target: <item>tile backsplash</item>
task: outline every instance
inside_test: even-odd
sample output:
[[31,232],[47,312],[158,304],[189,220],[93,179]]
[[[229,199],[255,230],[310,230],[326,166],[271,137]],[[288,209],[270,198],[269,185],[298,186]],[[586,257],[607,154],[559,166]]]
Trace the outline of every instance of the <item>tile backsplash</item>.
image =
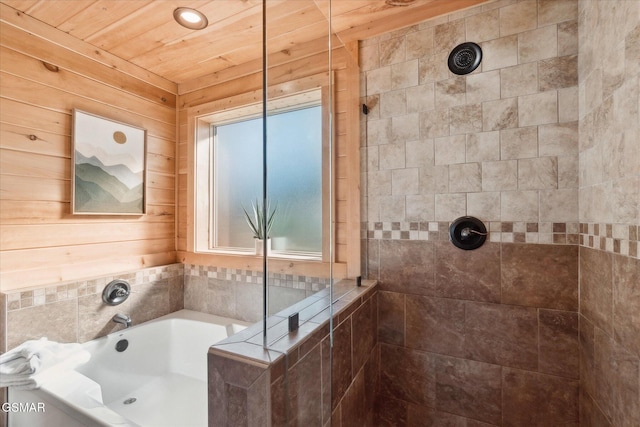
[[[110,320],[117,313],[130,315],[135,325],[184,308],[252,322],[262,319],[262,273],[256,271],[178,263],[89,279],[0,294],[3,311],[3,339],[1,351],[6,351],[29,339],[44,337],[60,342],[83,342],[103,336],[123,328]],[[269,285],[270,312],[274,313],[329,286],[330,280],[326,278],[276,273],[270,273],[268,277]],[[130,283],[132,292],[129,298],[120,305],[108,306],[102,300],[102,292],[106,285],[114,279],[123,279]]]
[[[263,304],[263,273],[259,271],[187,264],[184,266],[185,272],[184,296],[185,308],[233,318],[250,322],[255,322],[262,318]],[[298,275],[275,273],[269,273],[267,278],[269,293],[269,313],[273,314],[329,286],[330,280],[326,278]]]
[[[103,336],[123,327],[111,321],[112,316],[120,312],[131,316],[134,324],[143,322],[183,308],[183,264],[172,264],[114,275],[103,276],[87,280],[64,283],[38,288],[7,293],[3,295],[6,305],[6,348],[0,349],[4,351],[12,348],[27,340],[43,337],[62,342],[83,342]],[[132,292],[129,298],[118,306],[108,306],[102,302],[102,292],[105,286],[114,279],[124,279],[130,283]]]

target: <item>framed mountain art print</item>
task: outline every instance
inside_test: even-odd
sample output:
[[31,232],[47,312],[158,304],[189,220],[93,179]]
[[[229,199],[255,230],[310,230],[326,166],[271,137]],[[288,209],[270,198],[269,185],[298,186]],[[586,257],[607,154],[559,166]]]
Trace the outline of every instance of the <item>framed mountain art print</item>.
[[146,130],[141,128],[104,118],[74,108],[72,130],[72,165],[73,163],[71,210],[72,214],[95,215],[143,215],[146,211],[146,193],[145,189],[146,173]]

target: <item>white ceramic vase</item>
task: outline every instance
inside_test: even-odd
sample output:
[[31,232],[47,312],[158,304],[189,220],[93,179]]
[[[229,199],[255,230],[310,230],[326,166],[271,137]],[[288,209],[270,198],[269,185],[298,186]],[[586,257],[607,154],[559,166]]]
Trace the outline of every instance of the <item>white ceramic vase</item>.
[[[263,253],[264,245],[264,241],[261,239],[254,239],[255,247],[255,254],[262,257]],[[267,255],[271,255],[271,240],[269,237],[267,240]]]

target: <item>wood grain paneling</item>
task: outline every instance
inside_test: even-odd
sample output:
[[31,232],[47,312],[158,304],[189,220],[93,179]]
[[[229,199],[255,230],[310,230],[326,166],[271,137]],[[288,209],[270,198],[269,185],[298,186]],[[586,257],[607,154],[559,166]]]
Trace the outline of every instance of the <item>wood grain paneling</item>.
[[[54,22],[47,22],[49,16],[56,16],[60,11],[60,2],[38,2],[37,7],[45,9],[38,19],[13,8],[14,2],[10,0],[3,0],[0,4],[0,16],[4,24],[8,24],[0,34],[0,44],[4,44],[5,38],[21,44],[26,52],[37,52],[36,57],[66,69],[77,71],[83,69],[83,74],[99,81],[121,81],[134,92],[136,87],[144,87],[139,95],[150,97],[158,102],[162,102],[162,96],[168,96],[166,103],[172,105],[175,101],[175,83],[121,58],[101,48],[83,41],[63,31],[57,30]],[[27,33],[21,40],[16,40],[10,32],[14,27],[23,30]],[[87,7],[93,0],[66,2]],[[119,70],[119,73],[113,73],[108,70]],[[28,12],[33,13],[31,9],[24,9]],[[105,67],[97,66],[99,63]],[[43,46],[40,41],[45,41]]]
[[[106,64],[112,64],[117,57],[131,62],[122,70],[166,90],[166,85],[152,78],[152,73],[177,83],[194,82],[200,89],[213,84],[210,77],[224,81],[226,75],[235,78],[248,75],[261,68],[262,2],[257,0],[190,0],[188,4],[175,0],[64,0],[48,1],[0,0],[11,24],[28,29],[47,26],[46,36],[62,46],[69,45],[78,48],[78,52]],[[329,8],[329,0],[269,0],[266,5],[269,62],[280,62],[289,55],[292,61],[327,50],[326,43],[315,44],[327,34],[331,16],[331,26],[335,34],[333,46],[338,47],[351,42],[376,36],[386,32],[413,25],[441,14],[482,4],[489,0],[418,0],[395,5],[385,0],[334,0]],[[177,24],[172,17],[173,10],[181,6],[195,7],[208,17],[209,25],[201,31],[191,31]],[[60,66],[54,49],[50,55],[51,62]],[[92,45],[109,53],[91,52]],[[209,84],[198,82],[204,75]],[[31,37],[26,37],[23,42],[31,44]],[[147,76],[140,72],[141,68],[149,71]]]
[[[87,56],[85,45],[80,50],[77,41],[65,45],[58,42],[69,38],[24,16],[7,15],[3,5],[0,27],[0,111],[0,210],[1,290],[5,291],[39,286],[64,281],[82,279],[144,267],[175,262],[175,163],[176,136],[175,115],[176,85],[155,77],[145,82],[144,70],[137,70],[134,75],[119,70],[132,70],[131,65],[111,57],[113,67]],[[92,217],[70,214],[71,180],[71,117],[73,108],[78,108],[147,129],[147,215],[129,217],[104,215]],[[54,63],[60,67],[58,72],[48,71],[41,61]],[[28,30],[8,24],[17,19],[25,24]]]

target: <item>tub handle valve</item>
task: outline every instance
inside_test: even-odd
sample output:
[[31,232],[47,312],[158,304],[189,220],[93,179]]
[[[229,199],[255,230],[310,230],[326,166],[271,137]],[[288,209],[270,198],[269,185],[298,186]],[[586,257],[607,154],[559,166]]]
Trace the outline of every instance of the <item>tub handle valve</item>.
[[110,282],[104,289],[102,295],[103,302],[108,305],[118,305],[125,301],[131,293],[131,288],[128,282],[121,279],[117,279]]

